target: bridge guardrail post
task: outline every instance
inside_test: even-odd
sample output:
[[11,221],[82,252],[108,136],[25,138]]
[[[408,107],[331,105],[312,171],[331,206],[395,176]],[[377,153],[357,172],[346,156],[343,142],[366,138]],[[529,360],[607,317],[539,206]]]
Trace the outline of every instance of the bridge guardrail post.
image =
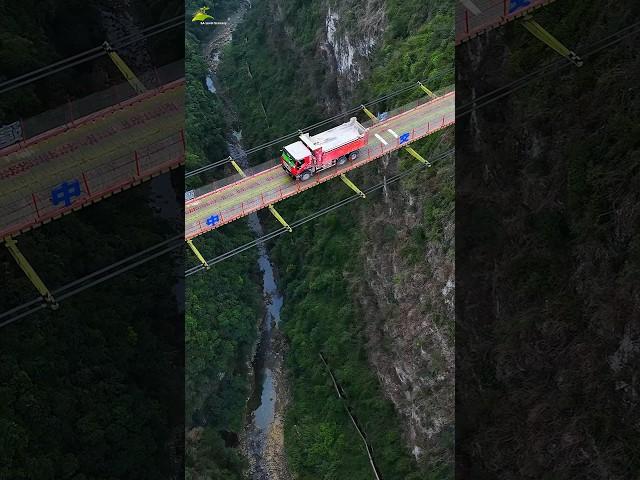
[[136,173],[138,178],[140,177],[140,167],[138,154],[137,150],[134,150],[134,157],[136,169]]
[[91,196],[90,190],[87,178],[85,172],[82,172],[82,176],[84,185],[88,196]]
[[33,203],[36,213],[36,219],[39,220],[41,219],[40,215],[35,194],[36,193],[32,193],[31,195]]

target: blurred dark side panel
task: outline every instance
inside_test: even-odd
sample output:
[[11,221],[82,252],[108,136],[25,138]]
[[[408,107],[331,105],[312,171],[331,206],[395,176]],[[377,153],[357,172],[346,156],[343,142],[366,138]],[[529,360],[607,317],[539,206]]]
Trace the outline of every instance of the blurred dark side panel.
[[640,468],[640,410],[638,368],[640,357],[640,105],[638,40],[640,36],[640,4],[628,0],[617,3],[557,1],[535,11],[533,19],[585,62],[580,68],[531,35],[520,18],[456,47],[457,92],[456,159],[456,349],[456,423],[457,479],[636,479]]
[[176,479],[184,477],[184,365],[183,230],[184,7],[181,1],[39,1],[3,2],[0,8],[0,208],[0,390],[0,479]]

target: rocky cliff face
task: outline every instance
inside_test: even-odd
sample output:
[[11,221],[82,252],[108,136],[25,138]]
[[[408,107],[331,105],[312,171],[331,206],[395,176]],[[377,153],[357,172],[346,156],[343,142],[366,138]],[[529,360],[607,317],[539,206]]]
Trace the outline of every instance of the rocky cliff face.
[[334,113],[351,106],[351,97],[359,81],[365,79],[369,71],[370,59],[381,42],[386,26],[386,10],[384,0],[365,0],[365,2],[325,0],[318,3],[315,13],[319,17],[308,23],[313,32],[308,32],[314,39],[314,54],[310,57],[300,44],[300,36],[305,33],[293,29],[288,19],[293,14],[291,2],[284,0],[269,0],[269,7],[274,19],[273,34],[280,29],[285,35],[279,39],[286,42],[292,49],[300,52],[301,72],[317,72],[319,65],[323,74],[319,76],[310,76],[307,80],[314,84],[323,95],[325,110],[329,113]]
[[[385,391],[404,420],[407,442],[416,459],[430,462],[451,460],[451,442],[453,434],[454,380],[454,348],[453,327],[454,305],[454,232],[453,205],[448,206],[439,226],[440,234],[438,238],[424,242],[423,248],[410,257],[405,254],[405,247],[416,241],[413,237],[427,216],[425,210],[430,207],[425,198],[452,183],[453,164],[422,174],[420,187],[413,189],[407,186],[389,189],[384,195],[383,204],[379,199],[367,208],[359,220],[368,240],[360,248],[364,278],[353,282],[355,294],[368,325],[366,331],[368,337],[370,361],[375,368]],[[377,175],[391,175],[397,171],[397,159],[392,158],[387,165],[382,165]],[[374,181],[365,179],[364,184]]]

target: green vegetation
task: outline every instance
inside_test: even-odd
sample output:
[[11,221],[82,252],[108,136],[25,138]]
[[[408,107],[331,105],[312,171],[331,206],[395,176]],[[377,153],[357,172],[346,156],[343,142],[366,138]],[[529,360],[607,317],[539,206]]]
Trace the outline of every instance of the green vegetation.
[[[190,480],[218,478],[228,480],[241,479],[246,462],[237,449],[237,436],[243,427],[245,406],[249,393],[247,365],[257,336],[256,324],[261,315],[261,291],[257,268],[257,255],[255,249],[212,267],[210,271],[186,278],[186,335],[185,404],[187,453],[185,478]],[[186,117],[187,171],[228,156],[223,135],[226,127],[221,102],[206,89],[207,66],[203,56],[203,45],[208,39],[202,27],[189,25],[186,40],[187,113]],[[252,239],[251,233],[245,222],[237,222],[219,231],[195,239],[195,243],[207,259]],[[187,3],[187,12],[202,7],[202,2]],[[186,264],[193,265],[196,260],[189,250]],[[201,186],[203,179],[195,179],[189,184],[193,187]],[[220,169],[213,174],[223,176],[225,172]]]
[[[58,478],[86,479],[123,478],[139,479],[168,478],[178,467],[172,462],[174,446],[179,452],[181,440],[183,374],[182,365],[182,322],[172,290],[174,273],[182,264],[169,257],[164,257],[65,301],[58,311],[36,313],[2,329],[0,333],[0,470],[0,478],[39,480]],[[148,186],[141,186],[18,237],[20,247],[50,287],[54,288],[157,243],[174,230],[153,215],[146,203],[150,194]],[[3,248],[0,255],[3,288],[0,293],[0,303],[5,309],[36,296],[35,290]]]
[[[330,380],[318,357],[320,351],[327,356],[373,446],[381,472],[386,478],[425,479],[451,478],[452,465],[447,463],[419,469],[404,446],[397,416],[390,402],[383,397],[378,381],[368,362],[364,331],[366,322],[352,297],[352,285],[361,275],[360,245],[364,242],[362,226],[353,220],[370,214],[380,205],[374,195],[368,204],[354,204],[324,216],[278,240],[271,252],[280,272],[285,298],[282,314],[284,330],[291,346],[287,362],[294,397],[286,416],[285,441],[291,467],[299,479],[370,479],[371,471],[362,443],[335,394]],[[280,16],[274,20],[267,2],[258,2],[234,35],[235,40],[226,53],[220,70],[225,85],[238,108],[247,146],[256,145],[322,119],[327,115],[321,105],[335,94],[334,80],[326,72],[326,67],[317,56],[319,37],[324,27],[324,18],[319,6],[298,1],[280,3]],[[430,87],[434,89],[453,83],[453,33],[452,6],[442,8],[416,0],[400,7],[399,2],[388,2],[389,27],[383,45],[373,60],[371,78],[363,82],[352,103],[391,91],[399,84],[420,79],[439,78]],[[430,223],[415,228],[413,255],[429,240],[439,238],[440,225],[451,212],[453,183],[450,165],[429,171],[434,180],[423,173],[409,178],[403,186],[410,190],[423,189],[428,181],[443,189],[426,201],[425,215]],[[300,218],[349,195],[342,184],[324,184],[288,201],[278,208],[286,219]],[[434,151],[440,141],[437,135],[415,144],[421,152]],[[380,107],[380,111],[416,98],[419,93],[415,92]],[[274,150],[252,156],[252,162],[259,163],[275,154]],[[416,164],[407,154],[400,154],[403,169]],[[400,10],[420,12],[409,17],[394,15]],[[276,225],[267,215],[264,219],[268,231]],[[296,38],[293,43],[283,29],[283,25]],[[452,449],[450,434],[446,448]],[[442,76],[442,70],[449,70],[447,77]],[[355,22],[355,18],[347,17],[346,22]]]
[[[256,325],[260,315],[261,300],[255,253],[251,251],[224,262],[224,268],[215,265],[210,272],[189,277],[186,283],[186,377],[185,388],[187,440],[187,479],[213,478],[240,479],[245,463],[232,441],[225,445],[225,438],[234,438],[243,428],[244,410],[249,391],[247,364],[256,336]],[[237,223],[226,228],[224,234],[203,236],[195,241],[205,257],[210,258],[217,253],[226,251],[252,238],[245,224]]]

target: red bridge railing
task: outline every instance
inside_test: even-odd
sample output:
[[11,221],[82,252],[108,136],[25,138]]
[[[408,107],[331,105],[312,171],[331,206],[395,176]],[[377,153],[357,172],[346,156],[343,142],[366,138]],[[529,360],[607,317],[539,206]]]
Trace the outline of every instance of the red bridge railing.
[[459,44],[467,40],[531,12],[536,9],[555,1],[553,0],[457,0],[456,7],[456,44]]

